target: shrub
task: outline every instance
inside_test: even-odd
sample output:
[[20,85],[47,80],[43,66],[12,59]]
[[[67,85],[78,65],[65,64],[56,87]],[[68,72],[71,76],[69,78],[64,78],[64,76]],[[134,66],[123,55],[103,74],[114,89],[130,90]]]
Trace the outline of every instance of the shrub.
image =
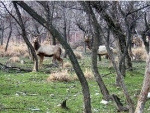
[[23,55],[24,57],[25,58],[30,58],[29,53],[27,52]]
[[72,64],[69,62],[65,62],[63,65],[63,67],[72,67]]
[[20,58],[16,56],[14,57],[9,58],[8,62],[13,63],[20,62]]
[[[94,76],[91,69],[86,68],[84,74],[84,75],[86,79],[93,79],[94,77]],[[74,75],[73,80],[78,80],[78,78],[79,77],[75,76]]]
[[144,60],[145,62],[147,55],[147,53],[144,47],[139,47],[135,48],[132,48],[133,60]]
[[91,69],[86,68],[84,74],[87,80],[88,79],[93,79],[94,77],[94,76]]
[[74,51],[74,53],[77,59],[81,59],[82,57],[81,53],[76,51]]
[[2,57],[6,57],[19,56],[17,57],[24,55],[26,53],[27,53],[28,50],[27,49],[26,45],[22,44],[18,45],[15,45],[10,43],[6,52],[5,51],[5,47],[4,46],[0,46],[0,56]]
[[47,79],[48,82],[53,81],[67,82],[71,81],[71,76],[70,78],[69,74],[67,70],[62,70],[61,72],[57,72],[50,74],[50,75]]

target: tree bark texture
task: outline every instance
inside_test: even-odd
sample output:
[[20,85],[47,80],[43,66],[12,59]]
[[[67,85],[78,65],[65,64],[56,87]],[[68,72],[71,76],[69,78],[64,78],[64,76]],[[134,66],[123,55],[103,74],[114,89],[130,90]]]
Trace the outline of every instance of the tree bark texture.
[[8,48],[9,42],[12,32],[12,28],[11,21],[10,22],[10,30],[9,34],[6,45],[5,49],[5,53],[6,52]]
[[2,20],[0,27],[0,45],[3,45],[4,39],[3,40],[4,36],[3,37],[4,34],[4,28],[5,30],[4,26],[4,22]]
[[99,45],[99,41],[103,38],[99,36],[101,35],[100,34],[98,25],[99,25],[95,16],[93,12],[91,7],[89,6],[87,2],[80,2],[87,14],[92,15],[90,16],[92,21],[93,22],[91,22],[93,26],[95,32],[94,33],[96,34],[93,34],[94,38],[93,37],[93,42],[94,44],[92,48],[92,69],[97,83],[99,87],[104,99],[107,100],[111,99],[110,98],[109,92],[106,87],[104,83],[102,78],[101,77],[101,76],[98,71],[97,62],[97,52]]
[[150,86],[150,52],[147,60],[146,63],[145,76],[144,77],[143,84],[140,95],[139,96],[136,108],[135,113],[143,113],[144,109],[144,108],[146,101]]
[[13,2],[15,8],[19,19],[18,23],[19,21],[18,25],[19,24],[22,30],[22,34],[23,38],[27,45],[31,50],[32,55],[34,59],[34,62],[33,71],[38,71],[38,60],[37,56],[33,47],[29,41],[27,37],[27,36],[24,24],[23,23],[23,19],[22,21],[21,15],[17,6],[15,2]]
[[[132,113],[134,112],[134,104],[130,97],[128,92],[124,83],[123,74],[126,74],[122,71],[125,71],[125,53],[126,53],[124,48],[126,47],[126,43],[125,36],[122,31],[120,26],[117,22],[115,25],[112,19],[111,19],[104,10],[103,7],[99,4],[100,5],[96,5],[99,3],[92,5],[97,11],[97,12],[101,13],[100,14],[108,24],[108,28],[112,31],[117,40],[119,45],[118,45],[120,52],[119,51],[120,55],[120,60],[119,65],[116,65],[115,61],[114,60],[113,54],[109,47],[109,45],[107,39],[105,40],[106,42],[106,47],[109,54],[112,62],[115,68],[117,75],[116,80],[118,85],[122,87],[120,88],[122,88],[127,101],[129,106],[129,112]],[[102,10],[103,9],[103,13],[99,12],[100,11]],[[107,38],[109,38],[108,36]]]
[[91,102],[89,90],[88,84],[85,77],[83,73],[75,56],[71,48],[64,39],[64,37],[55,29],[53,25],[46,26],[48,25],[46,20],[39,15],[24,2],[21,1],[16,3],[21,7],[30,15],[44,27],[50,31],[54,38],[55,36],[57,39],[68,53],[68,55],[70,59],[74,69],[78,77],[82,87],[82,90],[84,98],[84,111],[85,113],[89,113],[93,112],[91,110]]
[[[126,44],[125,35],[124,35],[120,25],[117,20],[118,19],[113,18],[113,19],[109,16],[105,10],[106,10],[105,7],[107,6],[102,6],[103,3],[99,2],[91,2],[92,7],[95,9],[96,9],[96,10],[106,22],[109,28],[113,34],[117,42],[117,46],[119,49],[118,48],[119,52],[118,50],[119,57],[118,55],[119,59],[119,68],[123,76],[125,76],[125,59],[120,58],[124,55],[122,54],[125,54],[124,49],[126,46]],[[119,82],[118,80],[117,82]],[[113,20],[114,19],[116,20]]]

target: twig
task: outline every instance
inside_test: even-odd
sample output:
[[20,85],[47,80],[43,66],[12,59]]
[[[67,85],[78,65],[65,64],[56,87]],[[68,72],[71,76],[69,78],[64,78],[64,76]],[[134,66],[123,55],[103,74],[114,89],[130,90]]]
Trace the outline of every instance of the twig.
[[117,108],[117,111],[120,112],[124,111],[128,111],[130,110],[126,107],[124,107],[120,100],[120,98],[113,94],[112,97],[113,100]]
[[18,71],[31,72],[33,70],[27,69],[23,69],[19,67],[10,67],[1,63],[0,64],[0,69],[5,70],[14,70]]
[[113,73],[112,72],[108,73],[101,76],[103,77],[107,76]]
[[65,109],[69,109],[66,104],[67,99],[65,100],[61,103],[61,107]]

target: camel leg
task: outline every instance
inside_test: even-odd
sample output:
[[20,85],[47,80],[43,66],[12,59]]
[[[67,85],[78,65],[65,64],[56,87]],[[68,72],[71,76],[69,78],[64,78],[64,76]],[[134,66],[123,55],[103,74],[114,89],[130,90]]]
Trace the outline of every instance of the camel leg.
[[56,64],[56,60],[55,56],[53,56],[52,63],[55,64]]
[[56,59],[59,61],[59,65],[60,63],[63,69],[63,59],[59,57],[59,58]]
[[39,67],[42,68],[42,67],[44,56],[40,56],[40,63]]
[[36,72],[36,61],[34,59],[34,66],[32,71],[35,72]]
[[113,66],[112,62],[109,58],[109,63],[110,63],[108,68],[114,67]]
[[99,54],[98,53],[99,61],[101,61],[101,55]]

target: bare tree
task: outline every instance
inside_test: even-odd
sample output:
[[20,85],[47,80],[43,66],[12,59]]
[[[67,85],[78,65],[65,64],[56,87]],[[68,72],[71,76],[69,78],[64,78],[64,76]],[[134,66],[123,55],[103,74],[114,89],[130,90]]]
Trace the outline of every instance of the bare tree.
[[[119,83],[121,86],[123,90],[126,97],[128,103],[130,107],[129,109],[131,113],[132,111],[133,113],[134,109],[133,103],[129,95],[127,90],[123,81],[123,78],[118,66],[116,64],[114,61],[112,54],[109,48],[109,44],[107,43],[110,41],[106,41],[107,49],[113,63],[117,73],[118,77],[119,81],[120,79]],[[98,34],[102,34],[100,35],[104,37],[102,29],[98,23],[98,21],[95,25],[93,24],[96,28],[97,25],[97,30],[98,28],[99,32]],[[127,109],[121,108],[118,109],[121,110],[125,110]],[[94,19],[95,21],[97,20],[95,19]]]
[[68,45],[64,39],[64,37],[57,31],[53,25],[49,25],[49,27],[47,27],[47,21],[40,16],[32,9],[24,2],[20,1],[21,2],[13,2],[19,5],[21,7],[27,12],[36,20],[43,26],[50,31],[53,36],[57,38],[57,39],[62,45],[68,53],[68,55],[70,59],[76,73],[78,77],[82,87],[82,90],[84,98],[84,109],[86,113],[90,113],[92,112],[91,109],[90,95],[89,90],[88,84],[81,69],[77,60],[72,50],[69,45]]
[[[45,16],[48,23],[48,24],[52,24],[53,22],[54,17],[55,3],[53,0],[52,2],[46,1],[38,1],[38,2],[43,8],[45,12]],[[47,32],[47,37],[50,41],[52,38],[52,45],[56,45],[56,41],[55,36],[54,38],[48,30]]]
[[25,28],[23,21],[21,17],[21,15],[18,8],[16,4],[14,2],[14,6],[16,10],[16,12],[18,16],[18,21],[17,18],[11,13],[10,13],[3,2],[1,2],[4,6],[8,12],[16,21],[22,30],[22,35],[24,40],[31,50],[32,56],[33,54],[35,60],[34,64],[35,62],[34,66],[36,66],[32,69],[35,71],[38,71],[38,61],[37,56],[33,47],[29,41],[27,37],[26,31]]
[[[10,26],[10,21],[11,23],[10,19],[10,15],[9,17],[7,13],[5,12],[7,11],[4,11],[4,14],[0,14],[1,19],[0,20],[0,25],[1,23],[0,28],[0,45],[3,45],[4,43],[4,32],[7,32],[8,34],[11,32],[8,33],[7,30]],[[8,35],[8,37],[9,37],[9,36]]]
[[93,38],[94,42],[93,40],[94,46],[92,48],[92,68],[96,81],[97,82],[99,87],[104,99],[107,100],[111,99],[110,98],[109,92],[106,87],[104,83],[102,78],[101,77],[101,76],[98,71],[97,62],[97,52],[99,45],[99,41],[100,41],[102,37],[100,36],[101,34],[99,30],[98,22],[97,21],[93,11],[89,3],[87,2],[80,2],[87,14],[91,15],[91,21],[93,22],[91,22],[94,28],[94,32],[93,34],[94,40]]
[[22,30],[22,35],[24,40],[28,46],[31,50],[32,55],[33,55],[34,60],[34,64],[35,68],[34,66],[33,71],[38,71],[38,61],[37,56],[32,45],[31,44],[28,39],[27,36],[25,28],[23,21],[21,17],[21,13],[20,13],[18,8],[16,4],[16,3],[13,2],[14,6],[16,10],[17,15],[19,20],[18,23],[20,26]]

